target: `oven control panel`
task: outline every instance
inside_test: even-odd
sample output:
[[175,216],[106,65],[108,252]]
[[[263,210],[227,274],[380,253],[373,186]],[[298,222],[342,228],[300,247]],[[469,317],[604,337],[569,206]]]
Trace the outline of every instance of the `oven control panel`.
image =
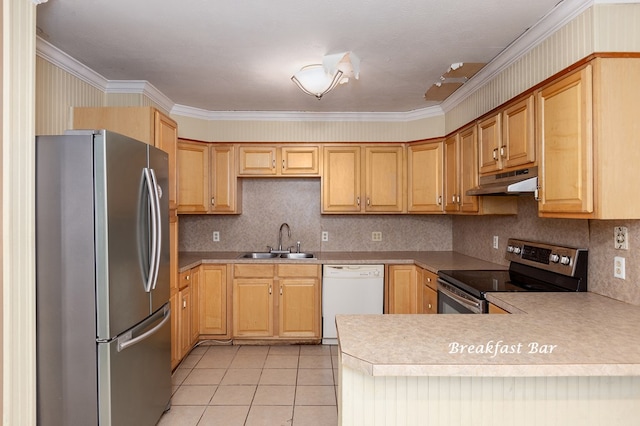
[[526,241],[517,239],[509,239],[508,241],[505,258],[510,261],[521,263],[562,274],[572,276],[576,275],[576,269],[580,267],[583,262],[586,262],[587,251],[583,249],[579,249],[553,245],[537,242]]

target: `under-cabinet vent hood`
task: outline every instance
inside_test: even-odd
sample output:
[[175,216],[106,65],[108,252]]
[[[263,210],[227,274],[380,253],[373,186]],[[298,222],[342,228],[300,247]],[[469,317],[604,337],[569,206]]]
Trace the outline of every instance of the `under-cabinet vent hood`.
[[536,166],[531,168],[523,169],[510,172],[501,173],[494,175],[481,177],[479,181],[479,186],[471,189],[466,192],[467,195],[505,195],[510,194],[533,193],[537,191],[538,187],[538,170]]

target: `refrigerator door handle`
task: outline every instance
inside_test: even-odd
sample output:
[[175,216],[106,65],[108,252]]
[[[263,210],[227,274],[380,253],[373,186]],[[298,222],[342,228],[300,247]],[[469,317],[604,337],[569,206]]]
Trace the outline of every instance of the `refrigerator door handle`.
[[157,188],[154,170],[149,168],[143,168],[145,180],[149,196],[151,229],[150,230],[151,243],[150,246],[150,262],[147,280],[145,284],[145,291],[149,292],[155,287],[157,279],[157,273],[159,266],[159,244],[160,240],[159,229],[160,222],[159,217],[159,203],[157,197]]
[[[171,315],[171,309],[169,304],[166,304],[163,310],[159,311],[142,324],[127,331],[117,338],[117,351],[120,352],[146,339],[162,328],[169,320]],[[132,337],[135,331],[139,329],[144,329],[148,322],[156,321],[160,316],[163,318],[161,322],[153,328],[136,337]]]
[[157,244],[156,251],[156,259],[154,271],[154,277],[152,289],[156,288],[158,278],[158,274],[161,261],[162,245],[162,218],[160,198],[162,195],[161,187],[158,183],[154,169],[151,167],[150,172],[153,182],[153,186],[155,190],[153,193],[155,201],[156,221],[156,240]]

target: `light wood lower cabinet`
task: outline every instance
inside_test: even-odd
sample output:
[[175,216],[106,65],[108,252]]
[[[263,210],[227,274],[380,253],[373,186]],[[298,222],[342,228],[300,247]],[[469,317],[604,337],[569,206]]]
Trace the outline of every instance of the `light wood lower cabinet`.
[[233,268],[233,337],[238,338],[294,339],[320,339],[320,265],[283,264],[265,265],[235,264]]
[[204,264],[200,266],[199,295],[199,333],[208,337],[214,337],[227,336],[229,320],[228,315],[230,311],[229,301],[230,283],[228,279],[228,265],[216,265]]
[[509,314],[509,312],[493,304],[494,303],[489,303],[488,306],[488,313],[491,314]]
[[432,272],[415,265],[391,265],[388,267],[387,296],[387,313],[392,314],[437,314],[437,275]]
[[195,268],[180,273],[178,281],[179,285],[179,290],[173,294],[170,298],[172,316],[171,325],[172,342],[171,359],[172,368],[175,368],[185,355],[187,355],[193,346],[197,342],[199,335],[198,325],[199,319],[199,310],[196,302],[198,298],[199,290],[199,268]]
[[418,291],[422,291],[422,309],[421,313],[426,314],[437,314],[438,307],[437,298],[437,274],[422,268],[418,268],[418,277],[421,284],[421,289]]
[[388,268],[388,275],[387,279],[388,287],[388,300],[387,313],[392,314],[415,314],[419,312],[418,293],[418,267],[414,265],[390,265]]

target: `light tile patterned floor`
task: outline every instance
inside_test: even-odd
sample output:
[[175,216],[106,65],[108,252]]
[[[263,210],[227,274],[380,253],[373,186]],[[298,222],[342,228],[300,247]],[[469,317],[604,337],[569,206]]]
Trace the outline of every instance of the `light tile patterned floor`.
[[215,425],[234,426],[334,426],[338,425],[336,400],[337,390],[337,346],[318,345],[262,346],[209,346],[201,345],[191,352],[173,374],[173,387],[172,408],[160,420],[157,426],[211,426]]

